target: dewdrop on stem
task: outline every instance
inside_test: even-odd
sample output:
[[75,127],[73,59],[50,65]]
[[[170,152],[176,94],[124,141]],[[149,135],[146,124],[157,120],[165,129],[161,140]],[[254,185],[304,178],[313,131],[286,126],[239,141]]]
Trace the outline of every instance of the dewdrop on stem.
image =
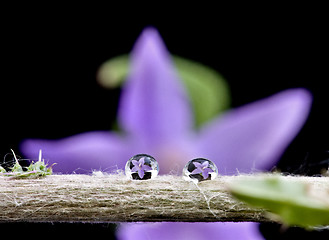
[[129,178],[133,180],[143,180],[152,179],[156,177],[158,175],[159,171],[159,166],[157,161],[152,156],[145,154],[138,154],[129,159],[126,164],[125,169],[125,175]]
[[218,175],[218,169],[216,165],[210,160],[203,158],[195,158],[197,159],[190,160],[185,166],[183,170],[183,178],[187,181],[192,181],[197,183],[202,181],[211,180],[215,179]]

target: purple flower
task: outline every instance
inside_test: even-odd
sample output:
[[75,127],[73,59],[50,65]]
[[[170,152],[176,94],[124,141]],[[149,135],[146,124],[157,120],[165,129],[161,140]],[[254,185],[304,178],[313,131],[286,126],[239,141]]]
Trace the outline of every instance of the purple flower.
[[256,224],[252,223],[183,223],[179,222],[175,223],[166,222],[164,223],[134,223],[124,224],[120,226],[117,236],[118,240],[137,239],[137,240],[142,239],[171,240],[212,240],[216,239],[235,240],[255,240],[262,239],[258,231]]
[[142,179],[144,177],[145,171],[148,171],[153,169],[149,166],[144,164],[145,158],[146,157],[144,157],[140,158],[137,162],[137,160],[132,160],[133,165],[134,165],[132,169],[130,170],[133,172],[138,172],[139,177]]
[[[116,168],[123,169],[126,162],[131,156],[141,152],[147,153],[155,157],[161,167],[160,174],[176,173],[180,174],[184,165],[191,159],[198,157],[210,159],[219,167],[219,174],[229,175],[267,169],[275,164],[287,146],[299,131],[308,116],[311,100],[309,92],[303,89],[295,89],[287,90],[267,98],[230,111],[217,117],[197,131],[193,130],[193,117],[188,96],[174,68],[169,55],[157,31],[153,29],[146,29],[136,43],[131,56],[131,63],[130,74],[122,90],[118,112],[118,122],[124,134],[104,131],[84,133],[59,140],[43,140],[31,139],[23,141],[21,145],[21,150],[27,157],[32,158],[39,149],[43,150],[45,159],[49,159],[50,164],[57,163],[55,170],[63,172],[71,172],[79,168],[88,170],[93,169]],[[144,224],[129,228],[125,226],[126,236],[134,236],[134,239],[145,239],[146,234],[152,239],[157,239],[166,230],[160,227],[158,231],[145,232],[151,227]],[[240,224],[243,231],[254,231],[255,225],[251,224],[246,225]],[[203,231],[203,239],[212,239],[212,232],[218,232],[214,231]],[[169,223],[163,226],[171,226],[178,233],[184,228]],[[212,226],[222,230],[224,225],[215,222]],[[130,230],[144,233],[136,235],[129,235]],[[235,231],[229,234],[237,234],[241,229],[235,226]],[[228,235],[223,230],[222,239],[228,239]],[[192,225],[178,224],[186,228]],[[206,228],[203,223],[200,228]],[[227,228],[232,226],[227,223]]]
[[209,176],[209,172],[213,172],[213,170],[209,168],[208,167],[209,163],[210,162],[206,161],[202,163],[197,162],[193,162],[193,163],[196,168],[197,169],[195,169],[190,173],[193,174],[199,174],[201,173],[204,179],[207,179]]

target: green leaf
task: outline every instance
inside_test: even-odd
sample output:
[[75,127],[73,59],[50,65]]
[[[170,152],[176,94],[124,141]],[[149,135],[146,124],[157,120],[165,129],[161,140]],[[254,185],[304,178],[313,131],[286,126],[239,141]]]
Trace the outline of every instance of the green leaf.
[[256,207],[264,208],[274,215],[268,215],[272,216],[274,220],[278,219],[287,225],[293,225],[306,228],[329,225],[329,194],[328,189],[316,190],[307,184],[299,181],[288,180],[279,176],[247,178],[234,182],[230,187],[231,194],[238,199]]
[[[222,111],[228,108],[230,103],[230,95],[228,86],[224,78],[214,70],[206,66],[196,62],[179,57],[173,55],[173,61],[190,97],[194,112],[196,125],[197,127],[208,121]],[[129,71],[129,59],[128,55],[122,55],[109,60],[101,66],[98,72],[98,80],[101,85],[108,88],[112,88],[120,86],[127,76]]]
[[98,70],[97,77],[98,82],[104,87],[109,88],[114,88],[119,87],[126,78],[128,74],[129,68],[129,56],[127,55],[121,55],[116,57],[115,57],[103,63]]
[[0,168],[0,173],[5,173],[6,171],[1,165]]
[[30,163],[32,164],[28,167],[26,172],[25,173],[24,177],[42,177],[53,174],[52,173],[52,166],[48,167],[47,168],[47,164],[45,164],[44,160],[40,160],[34,163]]
[[225,80],[219,73],[212,69],[206,66],[196,62],[179,57],[175,56],[174,61],[178,72],[185,85],[190,97],[194,111],[195,115],[195,120],[197,127],[204,123],[208,121],[217,115],[221,112],[229,107],[230,101],[230,95],[228,86]]

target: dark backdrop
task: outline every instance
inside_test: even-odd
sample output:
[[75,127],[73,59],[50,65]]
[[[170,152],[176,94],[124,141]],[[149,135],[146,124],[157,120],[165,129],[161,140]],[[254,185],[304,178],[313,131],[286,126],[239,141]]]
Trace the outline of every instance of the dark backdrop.
[[59,138],[86,131],[101,129],[110,129],[114,121],[120,90],[105,90],[96,83],[96,72],[101,63],[112,57],[130,52],[135,40],[145,26],[153,25],[158,28],[169,49],[172,53],[204,63],[219,71],[227,80],[231,88],[234,107],[265,97],[287,88],[302,87],[309,89],[314,94],[314,104],[308,121],[298,137],[288,150],[289,160],[302,158],[308,151],[328,149],[329,144],[328,87],[327,60],[328,48],[322,16],[295,16],[291,18],[290,14],[278,16],[274,14],[268,16],[265,14],[237,19],[233,16],[200,21],[194,18],[178,20],[174,23],[167,21],[137,19],[133,21],[117,23],[105,16],[96,18],[84,15],[79,18],[62,17],[46,14],[41,18],[33,16],[21,18],[15,22],[8,21],[3,26],[1,53],[2,60],[0,94],[1,133],[0,158],[12,148],[17,151],[17,144],[21,139],[30,137],[43,138]]
[[321,156],[313,161],[320,162],[325,158],[321,154],[329,150],[328,81],[327,63],[328,43],[326,20],[325,15],[306,8],[301,10],[293,8],[270,12],[266,10],[248,13],[243,11],[226,14],[224,9],[215,14],[204,15],[192,14],[188,17],[182,16],[174,19],[170,13],[160,20],[154,17],[141,19],[138,14],[130,18],[123,11],[121,17],[112,17],[113,9],[109,13],[71,12],[44,12],[22,14],[13,12],[2,21],[0,108],[1,119],[0,146],[0,159],[13,148],[18,154],[18,143],[25,138],[59,138],[91,130],[110,129],[114,121],[120,90],[106,90],[96,83],[96,72],[101,63],[112,57],[129,52],[144,27],[151,25],[158,28],[168,48],[172,53],[201,62],[214,68],[226,78],[230,86],[232,95],[232,108],[262,98],[288,88],[299,87],[307,88],[313,93],[314,103],[310,116],[305,126],[292,144],[288,148],[279,166],[294,172],[309,153],[320,153]]

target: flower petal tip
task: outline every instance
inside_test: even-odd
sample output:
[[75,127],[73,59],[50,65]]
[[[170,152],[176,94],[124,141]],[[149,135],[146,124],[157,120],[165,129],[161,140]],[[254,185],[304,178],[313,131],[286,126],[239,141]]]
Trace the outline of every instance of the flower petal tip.
[[144,56],[152,57],[151,60],[155,60],[152,58],[165,58],[161,60],[163,60],[167,58],[170,58],[166,47],[164,42],[161,37],[160,33],[154,28],[150,27],[147,28],[143,30],[143,31],[135,43],[132,53],[132,61],[139,61],[140,58]]
[[144,29],[141,34],[140,37],[140,39],[154,39],[159,38],[161,39],[160,35],[158,31],[155,27],[149,26],[145,28]]
[[296,88],[292,89],[289,89],[285,91],[281,92],[287,94],[288,97],[290,97],[291,102],[296,104],[305,106],[306,107],[310,107],[313,97],[310,91],[306,89],[302,88]]
[[42,142],[41,140],[31,139],[24,139],[20,144],[19,148],[21,152],[23,152],[26,157],[31,158],[35,158],[35,155],[36,157],[38,151],[42,148]]
[[296,117],[294,118],[300,118],[300,123],[304,123],[308,116],[311,108],[313,98],[311,92],[306,89],[302,88],[297,88],[293,89],[289,89],[282,92],[278,94],[278,98],[282,101],[282,105],[290,109],[290,113]]
[[181,136],[190,130],[193,125],[193,115],[190,106],[190,102],[186,90],[177,73],[169,53],[157,30],[150,28],[146,28],[142,33],[135,45],[131,54],[130,72],[124,86],[121,96],[118,113],[119,123],[122,129],[126,132],[147,140],[146,146],[160,141],[165,141]]
[[216,119],[210,124],[204,127],[199,138],[199,142],[200,150],[204,156],[225,166],[222,170],[221,174],[234,174],[237,168],[241,174],[242,171],[246,173],[256,170],[266,170],[274,166],[281,156],[284,151],[300,130],[308,117],[312,101],[312,95],[308,90],[299,88],[288,89],[274,95],[232,110]]

